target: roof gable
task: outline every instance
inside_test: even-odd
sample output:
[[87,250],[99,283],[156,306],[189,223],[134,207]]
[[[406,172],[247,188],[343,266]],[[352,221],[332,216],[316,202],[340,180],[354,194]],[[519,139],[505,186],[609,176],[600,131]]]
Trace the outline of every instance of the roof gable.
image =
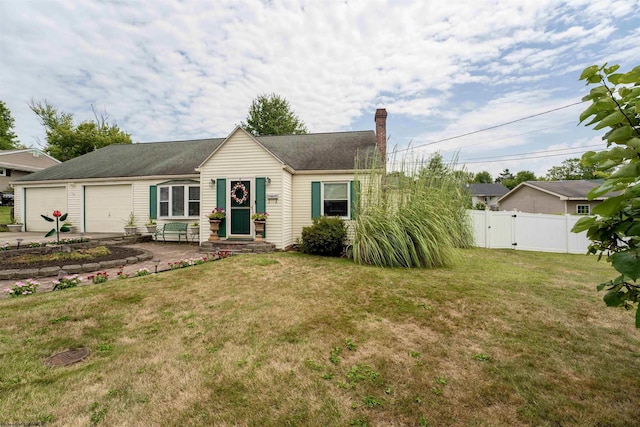
[[235,126],[237,127],[224,139],[222,143],[218,145],[204,161],[198,166],[197,171],[206,163],[230,140],[238,133],[242,133],[246,136],[258,146],[265,151],[272,155],[276,160],[282,164],[285,164],[280,158],[261,144],[252,134],[248,132],[244,129],[239,126]]

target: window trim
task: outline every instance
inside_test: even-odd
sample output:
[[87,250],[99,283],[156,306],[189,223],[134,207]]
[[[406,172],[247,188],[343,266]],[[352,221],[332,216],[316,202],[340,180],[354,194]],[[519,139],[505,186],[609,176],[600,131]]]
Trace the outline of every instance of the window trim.
[[7,169],[5,168],[0,167],[0,176],[5,177],[7,176]]
[[[341,181],[321,181],[320,207],[320,212],[321,216],[326,216],[324,209],[325,201],[325,184],[344,184],[346,187],[347,191],[346,191],[347,211],[345,216],[333,216],[345,220],[351,220],[351,186],[349,181],[339,180]],[[341,199],[335,199],[338,200],[343,200]]]
[[[168,219],[185,219],[200,218],[200,208],[202,200],[202,194],[200,190],[201,188],[199,184],[195,183],[186,183],[182,184],[165,184],[167,185],[159,184],[157,186],[157,216],[159,220]],[[183,187],[183,215],[173,215],[173,194],[172,187]],[[196,199],[190,199],[189,190],[190,187],[197,187],[199,191],[198,208],[198,213],[195,215],[189,215],[189,204],[196,202]],[[168,215],[162,215],[161,203],[168,203]],[[168,188],[168,200],[162,200],[162,189]]]
[[[591,206],[588,204],[577,204],[576,207],[576,214],[581,215],[590,215],[591,213]],[[580,212],[580,208],[583,208],[586,207],[586,212]]]

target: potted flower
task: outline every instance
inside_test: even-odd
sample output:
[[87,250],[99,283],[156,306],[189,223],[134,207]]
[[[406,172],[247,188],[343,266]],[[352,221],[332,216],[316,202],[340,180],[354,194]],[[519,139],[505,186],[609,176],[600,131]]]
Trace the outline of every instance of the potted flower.
[[156,233],[157,225],[157,224],[156,220],[150,217],[149,217],[147,222],[145,225],[147,229],[148,233],[152,235]]
[[13,221],[9,224],[7,224],[7,229],[8,227],[9,232],[21,232],[22,230],[23,224],[21,223],[15,222],[15,220],[11,220]]
[[125,221],[125,235],[129,236],[134,235],[136,234],[137,228],[137,219],[134,213],[132,211],[129,216]]
[[220,208],[216,208],[208,215],[210,226],[211,234],[208,241],[215,241],[219,240],[219,231],[220,223],[226,218],[226,213],[224,209]]
[[259,241],[263,240],[263,235],[266,221],[269,215],[267,212],[256,212],[250,217],[254,221],[256,236],[256,240]]
[[195,222],[189,225],[189,231],[191,235],[199,235],[199,229],[200,231],[199,225],[199,221],[195,221]]
[[67,221],[63,224],[63,226],[68,228],[69,230],[69,232],[74,233],[74,234],[79,232],[79,230],[78,226],[73,225],[71,222]]

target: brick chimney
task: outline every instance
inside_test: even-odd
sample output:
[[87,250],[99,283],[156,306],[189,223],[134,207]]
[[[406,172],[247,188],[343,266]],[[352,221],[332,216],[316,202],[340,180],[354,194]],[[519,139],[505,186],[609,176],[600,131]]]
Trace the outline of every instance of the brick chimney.
[[380,152],[383,163],[383,165],[386,165],[386,144],[387,140],[386,133],[386,122],[387,114],[386,109],[382,108],[378,108],[376,111],[374,120],[376,124],[376,130],[375,128],[376,138],[376,143]]

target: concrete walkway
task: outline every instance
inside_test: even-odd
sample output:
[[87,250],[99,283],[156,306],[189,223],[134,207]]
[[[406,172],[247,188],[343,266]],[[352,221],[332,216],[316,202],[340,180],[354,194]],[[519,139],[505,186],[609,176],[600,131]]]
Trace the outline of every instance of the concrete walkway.
[[[173,263],[185,259],[194,259],[201,258],[207,254],[199,252],[199,246],[194,243],[176,243],[151,242],[147,243],[138,243],[125,246],[142,249],[153,253],[153,259],[148,261],[144,261],[133,264],[124,265],[123,272],[131,277],[141,268],[146,268],[152,273],[156,271],[156,265],[158,272],[169,270],[169,263]],[[5,233],[0,233],[0,245],[3,245],[5,241],[10,241],[7,237],[12,236],[14,243],[16,238],[23,238],[23,243],[41,241],[50,239],[43,239],[41,233]],[[54,276],[52,277],[45,277],[35,278],[41,285],[37,292],[49,291],[53,286],[53,282],[58,278]],[[0,298],[5,297],[4,289],[15,284],[16,280],[0,280]],[[90,236],[93,240],[113,239],[115,237],[122,237],[122,234],[105,234],[99,235],[95,234]],[[117,273],[121,270],[118,268],[105,269],[109,276],[109,281],[117,280]],[[79,276],[84,278],[95,273],[81,273]],[[75,237],[80,236],[65,233],[65,237]],[[88,284],[91,282],[85,279],[83,284]],[[15,247],[16,243],[10,246]],[[35,238],[37,236],[41,237],[39,239]]]

